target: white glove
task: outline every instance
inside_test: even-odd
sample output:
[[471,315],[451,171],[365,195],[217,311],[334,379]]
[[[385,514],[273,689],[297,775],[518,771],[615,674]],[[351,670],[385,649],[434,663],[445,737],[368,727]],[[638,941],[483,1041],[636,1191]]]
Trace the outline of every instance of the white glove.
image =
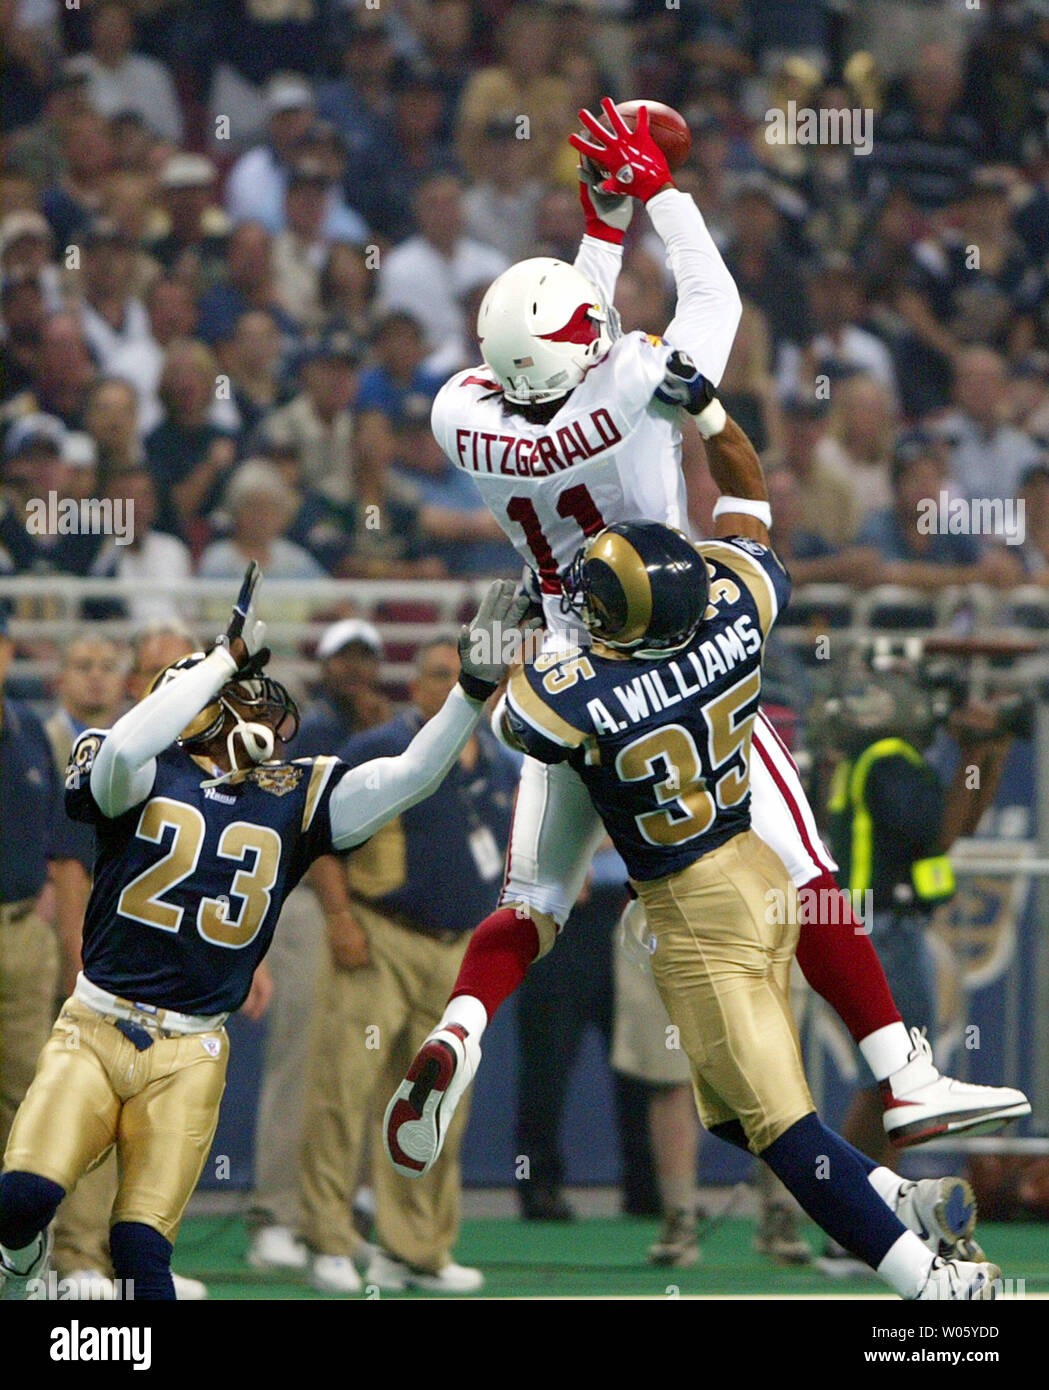
[[[485,700],[491,696],[506,673],[508,666],[518,659],[521,645],[518,625],[529,607],[528,597],[520,593],[516,584],[509,580],[498,580],[490,586],[474,619],[460,630],[459,645],[461,665],[460,684],[472,699]],[[507,633],[513,633],[513,637],[507,641]]]

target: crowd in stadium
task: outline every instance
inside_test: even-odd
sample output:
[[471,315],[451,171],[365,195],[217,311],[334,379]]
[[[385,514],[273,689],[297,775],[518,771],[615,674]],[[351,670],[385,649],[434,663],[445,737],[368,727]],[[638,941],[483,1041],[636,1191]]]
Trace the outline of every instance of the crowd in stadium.
[[[487,284],[513,260],[539,253],[573,259],[582,230],[569,132],[602,95],[652,94],[684,111],[694,132],[691,159],[676,181],[695,197],[744,296],[744,317],[720,395],[771,467],[778,548],[799,582],[1011,585],[1049,582],[1049,112],[1049,5],[1040,0],[979,6],[897,0],[880,5],[877,27],[859,4],[598,0],[533,5],[497,0],[189,4],[178,0],[10,0],[1,7],[5,57],[0,225],[3,472],[0,571],[156,578],[237,577],[253,556],[271,578],[467,576],[516,572],[514,555],[468,478],[443,456],[428,431],[429,402],[450,372],[479,360],[475,314]],[[658,239],[638,212],[617,294],[624,327],[660,332],[672,316],[671,284]],[[35,533],[25,504],[50,495],[135,499],[134,538]],[[916,503],[949,498],[1026,501],[1023,537],[1001,512],[989,537],[918,525]],[[872,118],[871,143],[771,143],[771,116],[810,112]],[[710,491],[697,439],[689,466],[696,525],[708,525]]]

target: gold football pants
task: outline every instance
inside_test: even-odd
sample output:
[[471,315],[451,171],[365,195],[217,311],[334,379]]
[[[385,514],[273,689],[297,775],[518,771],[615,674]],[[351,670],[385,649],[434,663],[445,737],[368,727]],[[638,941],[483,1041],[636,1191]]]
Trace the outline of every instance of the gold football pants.
[[4,1159],[4,1170],[34,1172],[72,1191],[80,1176],[116,1146],[120,1179],[110,1223],[137,1222],[151,1226],[172,1242],[210,1150],[216,1128],[228,1061],[228,1038],[223,1028],[202,1034],[161,1037],[141,1051],[112,1024],[77,999],[66,1002],[41,1054],[36,1073],[13,1124]]
[[758,1154],[815,1107],[805,1079],[798,1035],[789,999],[789,974],[797,939],[797,922],[785,921],[789,879],[781,860],[756,834],[747,830],[677,874],[634,885],[645,906],[649,932],[656,938],[651,963],[656,984],[689,1061],[698,1112],[707,1129],[737,1117],[753,1152]]

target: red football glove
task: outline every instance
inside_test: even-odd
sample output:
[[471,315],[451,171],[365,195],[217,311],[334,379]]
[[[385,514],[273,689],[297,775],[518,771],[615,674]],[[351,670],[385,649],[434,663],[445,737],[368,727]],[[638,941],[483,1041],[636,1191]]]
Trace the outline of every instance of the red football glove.
[[581,110],[578,114],[585,127],[601,144],[590,143],[575,132],[569,136],[569,143],[583,156],[590,159],[607,171],[609,176],[599,187],[603,193],[613,195],[631,195],[644,203],[664,189],[675,186],[665,156],[650,134],[647,108],[640,107],[636,129],[631,133],[611,98],[607,97],[602,100],[602,109],[611,127],[611,134],[589,111]]

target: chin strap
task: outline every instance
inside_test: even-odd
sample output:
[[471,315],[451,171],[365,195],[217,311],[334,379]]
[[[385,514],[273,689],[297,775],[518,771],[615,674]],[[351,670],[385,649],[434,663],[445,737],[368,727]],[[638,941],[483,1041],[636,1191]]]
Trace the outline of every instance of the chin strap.
[[[201,787],[213,787],[224,783],[241,773],[249,771],[253,767],[272,758],[275,746],[274,732],[266,725],[256,722],[243,721],[224,700],[222,705],[235,716],[236,721],[226,738],[226,746],[231,766],[229,771],[201,783]],[[236,740],[239,735],[241,747],[248,757],[248,767],[241,767],[238,761]]]

